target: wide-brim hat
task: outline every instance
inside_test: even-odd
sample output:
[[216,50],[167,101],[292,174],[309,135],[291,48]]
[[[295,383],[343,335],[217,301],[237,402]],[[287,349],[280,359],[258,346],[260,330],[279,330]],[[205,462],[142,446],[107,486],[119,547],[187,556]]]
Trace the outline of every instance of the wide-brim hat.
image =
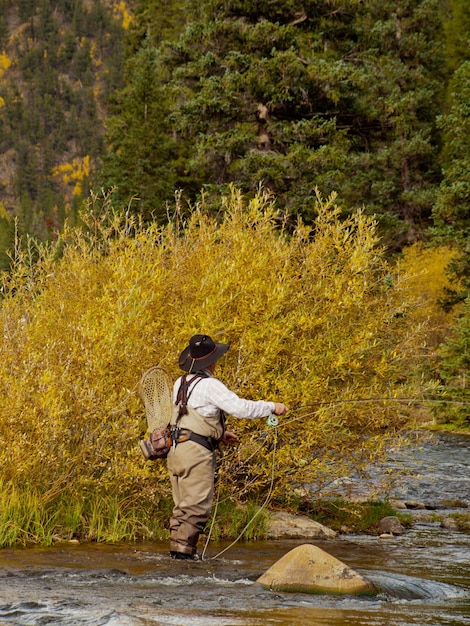
[[206,368],[217,360],[229,350],[229,344],[218,343],[213,341],[209,335],[196,334],[189,340],[189,344],[182,352],[179,358],[179,364],[180,368],[189,373],[201,370]]

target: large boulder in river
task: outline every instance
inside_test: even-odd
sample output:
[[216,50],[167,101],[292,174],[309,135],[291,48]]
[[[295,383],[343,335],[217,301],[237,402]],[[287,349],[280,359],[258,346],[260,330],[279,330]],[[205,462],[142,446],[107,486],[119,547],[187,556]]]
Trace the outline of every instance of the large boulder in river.
[[362,576],[334,557],[312,544],[304,544],[295,548],[283,556],[260,577],[255,581],[266,589],[276,591],[314,593],[369,595],[377,593],[375,587]]

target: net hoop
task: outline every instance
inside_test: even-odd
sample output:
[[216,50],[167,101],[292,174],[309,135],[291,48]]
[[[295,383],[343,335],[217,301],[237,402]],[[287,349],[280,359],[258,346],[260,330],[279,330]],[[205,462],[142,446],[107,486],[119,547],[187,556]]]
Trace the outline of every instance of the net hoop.
[[173,409],[172,394],[172,381],[165,369],[160,366],[153,366],[143,373],[139,383],[139,395],[145,407],[145,411],[148,425],[149,432],[165,427],[170,421]]

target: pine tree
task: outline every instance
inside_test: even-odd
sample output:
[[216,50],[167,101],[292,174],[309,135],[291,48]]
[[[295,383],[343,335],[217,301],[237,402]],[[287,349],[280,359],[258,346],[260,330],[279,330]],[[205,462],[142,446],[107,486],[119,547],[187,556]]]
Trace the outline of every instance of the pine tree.
[[462,289],[447,293],[446,304],[450,306],[466,298],[470,289],[470,60],[463,63],[456,71],[451,82],[448,112],[439,117],[439,124],[443,131],[444,142],[443,155],[443,168],[444,178],[439,190],[434,210],[434,220],[439,238],[452,243],[460,248],[462,254],[451,264],[450,271],[454,276],[456,285],[460,282]]
[[[446,35],[446,59],[450,69],[455,70],[447,90],[447,97],[443,114],[437,119],[443,138],[442,156],[443,180],[440,186],[433,212],[435,226],[434,233],[436,239],[450,244],[460,252],[450,264],[448,269],[454,288],[445,290],[442,299],[443,307],[448,310],[463,302],[457,310],[457,320],[440,352],[441,361],[440,374],[444,384],[444,392],[460,396],[463,401],[469,402],[468,381],[470,361],[469,354],[470,320],[470,110],[470,7],[465,0],[448,0],[444,4],[444,23]],[[468,427],[468,408],[464,406],[455,408],[452,412],[447,405],[439,419]]]
[[[119,95],[116,104],[119,109],[119,115],[109,117],[107,138],[108,148],[104,161],[102,184],[108,188],[116,186],[115,200],[123,205],[128,205],[148,218],[153,214],[167,215],[164,208],[166,199],[171,198],[176,186],[175,162],[178,157],[166,118],[165,95],[161,85],[158,52],[146,38],[137,54],[130,59],[127,67],[128,85]],[[166,167],[169,162],[173,164],[172,168]]]
[[188,0],[134,0],[133,5],[133,14],[134,18],[132,32],[128,41],[138,49],[143,40],[150,37],[152,43],[158,46],[163,40],[172,40],[177,39],[180,33],[184,28],[186,23],[191,17],[192,13],[188,4]]
[[443,140],[441,158],[443,177],[433,211],[434,225],[434,233],[437,239],[449,242],[460,250],[460,255],[450,264],[449,271],[454,280],[455,288],[447,291],[443,299],[445,306],[449,308],[468,297],[470,288],[470,92],[470,7],[467,2],[460,0],[449,0],[445,3],[444,24],[446,35],[446,60],[451,70],[455,70],[448,86],[446,100],[443,112],[438,119],[438,125],[442,132]]
[[186,173],[190,195],[197,189],[236,183],[250,193],[261,183],[274,192],[282,209],[312,220],[315,187],[326,193],[336,190],[347,209],[363,204],[379,217],[389,232],[388,244],[395,248],[414,238],[429,222],[434,191],[441,178],[438,166],[435,118],[439,106],[444,69],[441,53],[440,19],[435,0],[402,0],[390,6],[378,0],[365,3],[348,0],[312,0],[299,4],[286,0],[256,2],[207,0],[192,5],[192,17],[178,41],[161,46],[162,86],[170,106],[167,116],[180,149],[177,159],[160,165]]
[[451,70],[457,70],[461,63],[470,57],[470,7],[467,0],[442,0],[442,12],[445,37],[445,54],[446,62]]

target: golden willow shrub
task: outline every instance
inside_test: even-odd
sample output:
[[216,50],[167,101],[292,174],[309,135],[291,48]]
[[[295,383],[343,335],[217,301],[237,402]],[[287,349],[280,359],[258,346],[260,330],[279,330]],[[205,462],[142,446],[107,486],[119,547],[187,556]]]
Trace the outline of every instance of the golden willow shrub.
[[449,264],[458,257],[458,249],[443,245],[430,247],[426,247],[421,243],[416,243],[405,249],[402,259],[399,264],[399,268],[403,268],[407,277],[405,287],[406,292],[412,293],[419,303],[412,314],[417,322],[425,322],[428,326],[428,343],[434,351],[439,347],[455,321],[460,309],[449,312],[439,303],[445,296],[446,290],[463,287],[451,282],[448,271]]
[[194,208],[185,223],[177,210],[167,227],[145,226],[114,216],[110,198],[95,198],[83,215],[84,229],[67,230],[54,245],[17,251],[14,272],[4,277],[1,322],[3,330],[0,359],[0,482],[41,492],[44,502],[51,502],[65,491],[70,498],[84,499],[97,491],[129,499],[158,497],[169,492],[165,463],[145,463],[137,444],[147,426],[136,389],[143,370],[159,362],[176,378],[178,355],[193,333],[202,331],[232,345],[216,373],[243,397],[281,400],[292,408],[281,420],[277,435],[263,420],[230,420],[229,425],[240,435],[241,445],[227,452],[221,475],[226,492],[234,498],[263,497],[270,483],[273,454],[275,473],[273,496],[285,497],[295,488],[314,482],[322,486],[377,457],[391,438],[400,432],[409,416],[404,404],[384,401],[369,402],[369,398],[415,397],[420,391],[419,369],[425,337],[422,325],[412,326],[413,294],[405,289],[406,278],[386,263],[378,246],[374,222],[359,211],[343,222],[333,198],[317,201],[318,218],[313,232],[303,224],[289,234],[279,225],[270,196],[261,193],[249,201],[235,191],[222,199],[219,218],[207,217],[202,206]]

